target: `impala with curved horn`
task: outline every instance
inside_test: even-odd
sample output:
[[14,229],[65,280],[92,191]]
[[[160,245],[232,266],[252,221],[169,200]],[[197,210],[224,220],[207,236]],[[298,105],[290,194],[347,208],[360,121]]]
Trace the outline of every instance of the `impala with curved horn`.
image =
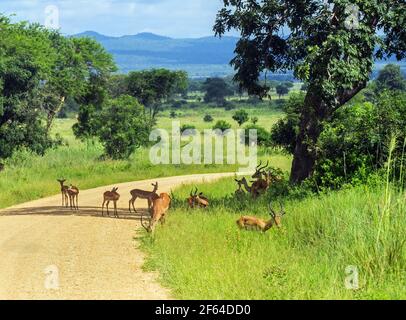
[[282,218],[286,213],[283,207],[282,203],[280,203],[281,208],[281,212],[275,212],[272,206],[272,203],[270,203],[269,207],[271,218],[270,220],[266,221],[265,220],[250,216],[244,216],[237,220],[237,224],[240,229],[244,229],[249,230],[251,229],[258,230],[265,232],[272,228],[275,224],[279,229],[282,225]]
[[198,206],[201,208],[207,208],[209,205],[209,200],[208,198],[204,196],[203,192],[200,192],[198,195],[198,189],[197,186],[193,194],[193,189],[190,193],[190,197],[187,200],[189,207],[193,209],[194,208],[197,206]]
[[269,166],[269,159],[264,167],[263,165],[262,167],[262,159],[259,164],[256,168],[256,172],[255,173],[252,177],[254,179],[261,179],[264,174],[266,173],[265,171]]

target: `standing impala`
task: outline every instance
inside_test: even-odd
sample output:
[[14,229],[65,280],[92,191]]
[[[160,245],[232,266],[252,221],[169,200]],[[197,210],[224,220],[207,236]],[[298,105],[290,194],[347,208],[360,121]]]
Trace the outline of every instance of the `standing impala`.
[[78,202],[79,190],[79,189],[71,184],[67,191],[69,198],[70,204],[70,208],[75,210],[79,210]]
[[244,229],[248,230],[250,229],[259,230],[263,232],[267,231],[275,225],[279,228],[282,226],[282,217],[286,214],[284,210],[282,203],[281,205],[281,211],[277,213],[273,210],[271,202],[270,204],[270,211],[271,219],[267,221],[254,217],[248,216],[244,216],[237,220],[237,224],[240,229]]
[[68,206],[68,191],[69,187],[66,185],[64,185],[64,181],[65,183],[66,179],[59,179],[57,180],[60,184],[61,188],[62,204],[62,207],[66,206],[67,208]]
[[169,209],[171,203],[171,199],[169,195],[166,193],[161,193],[159,197],[154,199],[151,211],[151,218],[148,226],[144,225],[144,220],[143,222],[144,214],[145,213],[142,214],[141,219],[141,223],[142,225],[148,233],[153,233],[158,222],[161,222],[161,225],[165,223],[166,216]]
[[137,199],[137,198],[144,199],[148,200],[148,209],[151,209],[151,205],[153,204],[154,199],[160,198],[159,197],[157,193],[158,187],[158,182],[157,182],[151,186],[155,187],[154,188],[152,192],[138,189],[135,189],[130,192],[132,197],[129,202],[129,210],[131,213],[131,204],[135,213],[137,213],[136,209],[134,204]]
[[118,218],[119,218],[117,210],[117,202],[120,198],[120,194],[117,193],[118,188],[113,188],[112,191],[108,191],[104,193],[103,198],[104,196],[104,200],[102,206],[102,217],[104,214],[104,207],[106,203],[107,213],[108,217],[109,215],[109,204],[112,200],[114,204],[114,216]]

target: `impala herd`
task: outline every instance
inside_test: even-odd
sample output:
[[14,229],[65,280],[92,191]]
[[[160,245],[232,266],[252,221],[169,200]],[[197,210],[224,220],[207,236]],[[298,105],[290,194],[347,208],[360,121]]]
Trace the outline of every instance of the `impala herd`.
[[[153,233],[158,223],[164,224],[172,200],[169,194],[165,193],[158,194],[158,182],[152,184],[154,190],[150,191],[135,189],[130,192],[131,198],[129,201],[129,211],[137,213],[135,206],[135,200],[140,199],[147,200],[150,215],[148,224],[144,224],[144,211],[141,216],[141,224],[148,233]],[[240,180],[235,179],[239,188],[235,191],[235,197],[240,198],[248,193],[255,199],[264,194],[268,190],[272,183],[281,181],[283,177],[269,169],[269,161],[264,167],[261,162],[256,168],[255,174],[251,178],[256,180],[251,182],[251,187],[245,177]],[[237,224],[239,228],[248,230],[253,229],[265,232],[274,226],[281,228],[281,220],[285,213],[282,203],[280,204],[281,210],[277,213],[270,204],[269,211],[271,219],[267,221],[254,217],[248,216],[244,216],[237,220]],[[66,179],[57,179],[61,187],[62,203],[62,207],[68,207],[68,199],[71,210],[79,210],[78,199],[79,193],[79,189],[71,184],[69,186],[65,185]],[[194,209],[199,208],[203,209],[209,207],[209,199],[197,188],[191,191],[187,203],[190,209]],[[102,212],[102,216],[104,216],[104,208],[106,207],[108,216],[110,216],[109,207],[110,202],[113,202],[114,208],[114,217],[119,218],[117,207],[117,203],[120,198],[117,186],[110,191],[106,191],[103,195]]]

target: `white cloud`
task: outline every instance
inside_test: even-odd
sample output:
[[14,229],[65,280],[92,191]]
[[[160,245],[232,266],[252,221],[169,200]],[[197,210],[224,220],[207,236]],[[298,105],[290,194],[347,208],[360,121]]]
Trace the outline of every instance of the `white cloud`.
[[146,31],[173,37],[194,37],[212,35],[212,28],[217,11],[222,7],[222,0],[102,0],[2,0],[0,12],[8,14],[15,13],[18,20],[26,20],[44,23],[45,19],[45,9],[47,5],[55,5],[59,8],[61,29],[63,33],[70,34],[81,32],[87,30],[92,30],[109,35],[116,35],[133,34]]

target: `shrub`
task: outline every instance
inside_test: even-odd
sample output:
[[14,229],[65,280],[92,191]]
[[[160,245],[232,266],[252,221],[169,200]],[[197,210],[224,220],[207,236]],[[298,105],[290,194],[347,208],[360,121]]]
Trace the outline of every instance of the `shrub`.
[[214,126],[213,125],[213,130],[218,130],[218,129],[222,131],[224,131],[228,130],[232,128],[232,125],[226,121],[224,120],[219,120],[219,122],[218,120]]
[[139,147],[148,143],[149,130],[150,126],[145,117],[144,107],[133,97],[125,95],[108,102],[108,106],[104,107],[98,117],[99,119],[98,123],[102,124],[97,133],[100,140],[104,146],[106,155],[114,159],[123,159],[127,158]]
[[207,122],[213,122],[214,120],[212,116],[208,114],[206,116],[205,114],[204,121]]
[[249,116],[247,112],[244,110],[238,110],[233,116],[232,118],[238,123],[240,127],[249,120]]
[[183,124],[185,125],[182,125],[180,129],[182,135],[183,134],[187,132],[185,131],[189,131],[191,135],[192,134],[195,135],[196,133],[196,127],[193,125],[187,124]]
[[257,132],[257,142],[259,146],[263,146],[268,147],[272,145],[271,134],[266,129],[257,125],[250,125],[246,127],[245,128],[245,142],[248,146],[249,142],[249,130],[256,130]]
[[230,111],[235,109],[236,107],[232,102],[224,100],[222,103],[222,105],[226,111]]
[[171,111],[170,114],[170,118],[174,119],[175,118],[177,117],[177,113],[175,111]]

